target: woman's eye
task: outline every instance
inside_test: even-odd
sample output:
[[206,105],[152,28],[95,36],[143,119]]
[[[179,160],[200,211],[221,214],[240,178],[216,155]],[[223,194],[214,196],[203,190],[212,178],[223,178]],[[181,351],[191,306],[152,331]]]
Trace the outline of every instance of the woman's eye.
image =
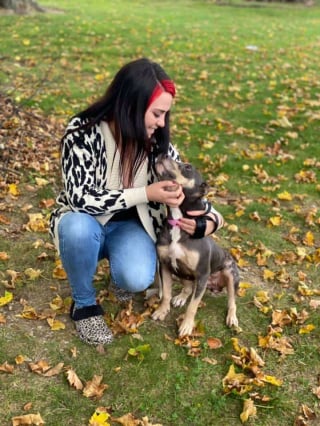
[[160,118],[160,113],[157,113],[155,112],[153,113],[155,118]]

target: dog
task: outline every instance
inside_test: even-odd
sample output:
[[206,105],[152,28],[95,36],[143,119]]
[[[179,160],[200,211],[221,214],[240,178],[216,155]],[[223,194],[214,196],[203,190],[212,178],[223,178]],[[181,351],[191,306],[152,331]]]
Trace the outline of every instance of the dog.
[[[168,214],[160,233],[156,244],[160,267],[160,283],[162,287],[162,294],[159,307],[151,314],[154,320],[164,320],[170,310],[171,301],[175,307],[183,307],[191,295],[191,299],[179,329],[179,337],[192,335],[195,324],[195,317],[200,303],[205,292],[208,279],[219,283],[219,287],[226,287],[228,296],[228,308],[226,323],[229,327],[238,326],[238,320],[236,314],[236,294],[239,284],[239,272],[235,260],[228,251],[218,246],[210,235],[197,239],[192,237],[178,226],[178,221],[182,216],[187,217],[186,211],[205,210],[204,198],[208,190],[208,186],[198,171],[189,163],[177,162],[166,155],[160,155],[157,159],[155,166],[156,173],[159,180],[171,180],[182,186],[185,197],[181,205],[177,208],[168,208]],[[182,281],[183,287],[180,294],[172,298],[172,274]]]

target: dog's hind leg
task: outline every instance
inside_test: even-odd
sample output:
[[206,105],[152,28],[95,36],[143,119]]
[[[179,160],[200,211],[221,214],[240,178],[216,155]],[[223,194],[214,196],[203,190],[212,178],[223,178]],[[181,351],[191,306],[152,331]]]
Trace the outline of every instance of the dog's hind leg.
[[177,307],[181,307],[184,306],[187,300],[191,294],[192,293],[193,285],[193,281],[187,280],[182,280],[182,283],[183,287],[181,292],[176,296],[172,298],[172,302],[173,306]]
[[202,281],[204,282],[199,282],[197,286],[196,285],[193,293],[192,297],[188,306],[182,322],[179,328],[179,335],[180,337],[184,336],[191,335],[195,324],[195,317],[200,303],[205,292],[206,288],[207,277]]
[[170,305],[172,293],[172,277],[170,272],[166,266],[165,265],[161,265],[161,269],[162,291],[162,297],[160,305],[154,312],[151,317],[155,320],[164,320],[167,315],[170,311]]

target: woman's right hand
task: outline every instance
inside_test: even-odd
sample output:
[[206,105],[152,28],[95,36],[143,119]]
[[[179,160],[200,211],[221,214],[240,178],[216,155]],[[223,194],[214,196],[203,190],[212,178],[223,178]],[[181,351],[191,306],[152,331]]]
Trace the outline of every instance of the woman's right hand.
[[166,204],[170,207],[177,207],[181,204],[184,199],[184,196],[181,185],[177,184],[176,182],[170,181],[159,181],[161,182],[156,182],[147,186],[146,189],[147,197],[149,201],[154,201]]

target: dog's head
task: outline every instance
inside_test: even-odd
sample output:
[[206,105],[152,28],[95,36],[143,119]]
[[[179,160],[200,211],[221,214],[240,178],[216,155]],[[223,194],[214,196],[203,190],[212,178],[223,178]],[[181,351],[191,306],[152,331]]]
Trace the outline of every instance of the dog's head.
[[177,182],[178,184],[182,186],[185,197],[182,208],[192,210],[191,205],[204,197],[208,190],[208,186],[200,174],[195,167],[188,163],[178,162],[175,161],[170,157],[166,155],[162,155],[157,158],[155,167],[157,176],[160,181],[169,180]]

